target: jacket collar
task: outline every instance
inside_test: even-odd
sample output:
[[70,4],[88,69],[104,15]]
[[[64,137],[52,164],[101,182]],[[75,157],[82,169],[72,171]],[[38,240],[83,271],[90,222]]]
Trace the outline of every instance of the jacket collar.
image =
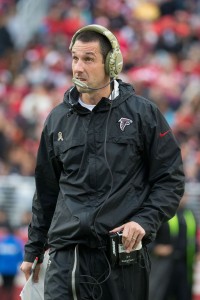
[[[93,110],[94,111],[96,111],[109,110],[111,102],[112,101],[112,108],[118,106],[128,98],[132,95],[134,94],[134,90],[132,86],[130,84],[122,82],[122,80],[118,79],[116,80],[117,84],[116,84],[112,93],[112,95],[114,91],[114,101],[108,98],[104,97],[100,100]],[[76,87],[72,87],[65,93],[63,101],[69,106],[79,113],[84,114],[90,113],[91,112],[87,109],[81,106],[78,102],[79,97],[79,93]]]

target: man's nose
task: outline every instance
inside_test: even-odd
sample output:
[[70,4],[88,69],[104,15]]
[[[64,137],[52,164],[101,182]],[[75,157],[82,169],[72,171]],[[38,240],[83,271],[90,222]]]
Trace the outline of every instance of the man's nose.
[[79,60],[73,65],[74,72],[83,72],[84,68],[84,64],[83,61]]

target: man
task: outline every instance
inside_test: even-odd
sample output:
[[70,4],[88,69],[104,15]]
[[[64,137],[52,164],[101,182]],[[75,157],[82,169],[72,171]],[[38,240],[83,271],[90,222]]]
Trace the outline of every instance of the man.
[[0,275],[2,279],[2,285],[0,286],[0,290],[1,300],[13,300],[14,298],[15,280],[18,274],[19,270],[19,266],[21,263],[23,259],[23,244],[21,240],[16,236],[16,232],[15,231],[9,223],[8,223],[6,228],[5,229],[4,235],[0,236]]
[[149,300],[167,300],[171,299],[182,300],[192,300],[192,292],[194,272],[194,266],[198,259],[199,253],[199,248],[197,236],[198,226],[197,220],[195,214],[190,206],[188,202],[190,196],[185,193],[181,201],[177,212],[173,218],[163,224],[159,229],[155,240],[150,249],[152,263],[151,270],[149,296]]
[[[33,212],[32,221],[29,227],[29,241],[25,247],[25,257],[21,268],[28,280],[34,258],[38,257],[41,264],[46,244],[50,246],[50,256],[45,279],[45,300],[97,299],[106,300],[118,300],[125,299],[144,300],[148,298],[148,285],[149,263],[146,244],[153,240],[160,225],[174,215],[184,190],[184,178],[180,150],[168,125],[156,106],[149,101],[135,94],[132,86],[116,79],[122,68],[122,57],[116,37],[104,27],[97,25],[89,25],[79,30],[73,37],[71,42],[73,81],[76,84],[65,93],[63,103],[57,106],[50,114],[44,126],[39,149],[35,176],[36,180],[36,191],[33,201]],[[123,247],[109,248],[109,236],[117,236],[119,239],[121,231]],[[112,254],[117,257],[116,249],[119,249],[119,257],[123,253],[126,257],[125,261],[118,259],[113,265]],[[39,265],[35,269],[35,280],[38,281]],[[142,243],[142,249],[133,251]],[[113,239],[111,246],[117,242]]]

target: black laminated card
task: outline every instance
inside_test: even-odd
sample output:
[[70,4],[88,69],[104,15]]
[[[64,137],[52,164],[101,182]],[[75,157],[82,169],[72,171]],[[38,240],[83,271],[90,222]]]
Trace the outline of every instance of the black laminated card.
[[113,266],[117,264],[119,256],[118,249],[118,236],[115,232],[115,234],[110,234],[109,239],[109,254],[111,266]]
[[109,245],[110,247],[109,251],[110,253],[110,262],[112,266],[117,265],[115,264],[122,265],[128,265],[133,264],[136,259],[137,259],[137,251],[134,250],[139,250],[142,248],[142,244],[140,243],[137,248],[135,248],[129,253],[127,253],[123,245],[122,240],[122,233],[120,232],[116,232],[118,233],[111,234],[110,237],[110,241]]

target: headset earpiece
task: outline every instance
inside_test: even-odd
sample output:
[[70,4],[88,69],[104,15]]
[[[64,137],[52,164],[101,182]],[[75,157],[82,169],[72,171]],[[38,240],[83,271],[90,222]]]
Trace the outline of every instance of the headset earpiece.
[[122,55],[120,50],[115,49],[115,50],[110,51],[107,55],[105,63],[105,69],[107,74],[112,78],[114,78],[118,76],[122,69],[123,65],[123,60]]
[[107,74],[108,74],[110,78],[115,78],[118,76],[122,69],[123,65],[123,59],[122,54],[120,50],[119,44],[116,37],[113,34],[113,33],[106,28],[100,25],[89,25],[82,28],[76,32],[72,38],[69,48],[71,51],[76,39],[77,35],[80,33],[84,31],[94,31],[99,33],[105,36],[109,41],[112,47],[112,49],[107,55],[105,63],[105,70]]

